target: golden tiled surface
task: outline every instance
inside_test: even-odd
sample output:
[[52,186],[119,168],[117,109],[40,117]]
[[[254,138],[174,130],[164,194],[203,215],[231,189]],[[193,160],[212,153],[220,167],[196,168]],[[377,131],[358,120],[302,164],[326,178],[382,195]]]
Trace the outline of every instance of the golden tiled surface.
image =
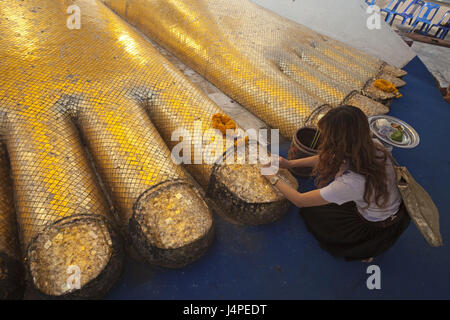
[[[315,119],[310,119],[311,115],[317,116],[320,112],[313,112],[320,107],[345,103],[353,90],[377,100],[391,99],[394,95],[385,93],[372,87],[373,80],[388,72],[397,76],[405,75],[403,71],[385,65],[382,61],[364,54],[336,41],[318,34],[305,27],[278,16],[246,0],[102,0],[121,16],[167,49],[230,96],[271,126],[279,129],[284,136],[290,138],[298,127],[306,122],[313,123]],[[356,103],[366,103],[360,107],[370,114],[386,112],[386,108],[371,99],[357,99]],[[399,78],[396,85],[404,85]]]
[[[117,237],[107,221],[109,208],[83,147],[84,141],[120,215],[121,225],[125,228],[131,219],[149,222],[138,227],[147,230],[139,243],[132,243],[145,255],[145,250],[156,250],[168,251],[198,243],[204,250],[193,255],[183,251],[181,256],[171,256],[170,262],[185,264],[199,257],[211,242],[212,215],[198,193],[186,192],[187,199],[198,203],[195,213],[185,207],[186,199],[171,197],[171,207],[139,211],[146,219],[134,215],[133,206],[146,198],[138,198],[150,189],[165,181],[178,180],[184,181],[184,188],[190,188],[191,182],[182,169],[171,161],[170,153],[142,107],[146,92],[157,92],[168,99],[168,103],[175,103],[182,94],[186,80],[140,36],[102,3],[90,0],[70,1],[2,1],[0,8],[0,68],[2,75],[0,81],[1,127],[6,147],[10,156],[21,242],[26,256],[26,263],[34,284],[43,294],[59,296],[73,293],[66,283],[68,266],[75,265],[80,266],[82,287],[102,274],[103,283],[94,288],[90,287],[88,295],[95,295],[109,289],[118,273],[111,265],[118,265],[120,250]],[[68,7],[73,4],[79,6],[81,14],[81,29],[69,29],[66,24]],[[178,215],[169,231],[164,224],[149,223],[164,216],[171,217],[174,213]],[[164,234],[164,241],[153,242],[154,234]],[[153,262],[164,265],[166,261],[155,258]]]

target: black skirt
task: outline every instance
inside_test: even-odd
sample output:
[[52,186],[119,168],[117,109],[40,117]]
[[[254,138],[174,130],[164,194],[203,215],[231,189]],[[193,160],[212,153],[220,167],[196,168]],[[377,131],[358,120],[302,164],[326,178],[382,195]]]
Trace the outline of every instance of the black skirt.
[[358,211],[354,202],[349,202],[341,205],[331,204],[327,205],[300,209],[300,215],[304,218],[307,228],[315,237],[318,241],[321,247],[336,257],[343,257],[347,260],[362,260],[377,256],[391,248],[396,241],[408,226],[411,221],[402,203],[398,214],[382,222],[371,222],[362,217]]

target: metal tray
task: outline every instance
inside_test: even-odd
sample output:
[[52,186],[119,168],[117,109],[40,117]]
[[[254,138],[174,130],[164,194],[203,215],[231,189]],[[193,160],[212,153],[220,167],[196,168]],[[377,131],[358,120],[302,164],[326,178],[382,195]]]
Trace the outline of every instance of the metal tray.
[[[396,147],[408,149],[414,148],[418,146],[420,142],[420,138],[418,134],[414,129],[414,128],[405,122],[397,118],[391,116],[383,115],[376,115],[368,118],[370,128],[374,135],[385,143]],[[377,126],[377,120],[381,119],[385,119],[390,123],[392,123],[400,125],[403,131],[403,142],[398,142],[392,139],[391,136],[392,132],[396,129],[388,130],[386,133]]]

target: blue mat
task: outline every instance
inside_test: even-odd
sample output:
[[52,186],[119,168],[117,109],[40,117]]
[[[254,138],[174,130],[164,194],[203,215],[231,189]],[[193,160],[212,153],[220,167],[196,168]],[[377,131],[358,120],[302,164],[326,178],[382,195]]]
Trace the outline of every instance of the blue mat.
[[[450,180],[450,148],[449,135],[450,105],[444,101],[427,69],[419,59],[415,58],[404,69],[409,72],[405,79],[408,85],[400,90],[405,97],[394,102],[390,114],[399,118],[414,126],[421,138],[421,144],[414,150],[394,150],[393,154],[402,165],[406,165],[415,178],[431,195],[440,211],[441,231],[445,245],[439,248],[430,247],[412,223],[392,249],[376,259],[373,263],[381,267],[381,290],[368,290],[366,285],[368,265],[358,262],[347,262],[333,257],[319,247],[317,242],[307,230],[295,207],[281,220],[271,225],[256,227],[247,227],[232,225],[215,215],[216,239],[206,255],[194,263],[180,270],[168,270],[151,267],[127,258],[122,277],[106,298],[111,299],[433,299],[450,299],[450,251],[448,246],[450,225],[449,209],[450,205],[449,188],[447,184]],[[302,192],[312,187],[311,181],[299,181]],[[282,155],[286,156],[287,146],[282,147]]]

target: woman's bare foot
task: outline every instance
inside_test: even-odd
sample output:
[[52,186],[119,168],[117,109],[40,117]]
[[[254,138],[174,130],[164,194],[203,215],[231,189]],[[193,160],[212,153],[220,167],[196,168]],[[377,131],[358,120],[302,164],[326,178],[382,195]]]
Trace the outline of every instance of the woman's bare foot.
[[370,263],[375,259],[372,257],[370,258],[369,258],[361,260],[361,262]]

